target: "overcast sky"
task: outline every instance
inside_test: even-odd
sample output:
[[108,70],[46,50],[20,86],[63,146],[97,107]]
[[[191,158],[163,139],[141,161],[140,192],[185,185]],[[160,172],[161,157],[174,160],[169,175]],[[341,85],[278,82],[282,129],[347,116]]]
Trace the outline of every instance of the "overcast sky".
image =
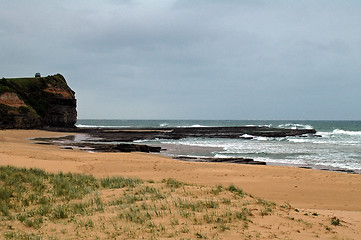
[[19,0],[0,0],[0,77],[33,76],[36,71],[44,75],[63,74],[71,88],[77,93],[79,118],[132,119],[233,119],[356,120],[361,120],[361,1],[311,0],[307,1],[203,0],[122,0],[79,0],[75,1]]

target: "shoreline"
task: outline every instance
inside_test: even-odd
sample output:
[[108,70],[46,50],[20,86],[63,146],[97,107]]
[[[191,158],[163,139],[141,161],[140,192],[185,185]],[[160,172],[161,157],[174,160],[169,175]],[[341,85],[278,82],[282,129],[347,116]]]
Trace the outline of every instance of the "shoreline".
[[[147,152],[156,152],[163,156],[177,160],[192,162],[219,162],[238,164],[267,165],[272,166],[283,166],[326,171],[339,172],[351,174],[361,174],[361,170],[355,169],[329,166],[325,165],[309,164],[296,164],[280,162],[272,162],[255,160],[251,158],[237,157],[227,157],[229,158],[207,156],[207,154],[203,156],[199,156],[200,153],[210,152],[210,149],[219,150],[224,148],[218,147],[192,146],[177,145],[168,143],[154,144],[150,144],[144,145],[142,142],[148,139],[140,140],[140,139],[129,143],[134,137],[139,138],[139,132],[142,137],[147,137],[147,133],[152,133],[163,132],[167,133],[169,131],[161,130],[156,128],[142,129],[131,128],[125,129],[108,129],[96,128],[92,129],[80,128],[66,130],[71,130],[72,134],[63,138],[45,138],[33,139],[40,141],[39,144],[50,144],[57,145],[63,148],[70,149],[75,148],[87,151],[104,152],[134,152],[138,151]],[[126,136],[123,140],[124,136],[123,131],[128,135],[130,131],[133,137]],[[186,151],[196,153],[196,155],[189,154],[185,154]],[[124,142],[124,144],[119,144],[119,142]],[[119,135],[120,139],[116,139]]]
[[126,177],[137,177],[147,180],[159,180],[172,177],[182,181],[199,184],[210,185],[221,184],[225,185],[233,183],[253,195],[281,203],[287,202],[299,208],[350,211],[361,211],[359,200],[361,196],[361,175],[290,167],[268,165],[264,166],[241,165],[226,163],[207,163],[176,161],[160,154],[138,153],[92,153],[75,149],[71,150],[62,149],[57,146],[35,144],[30,138],[43,137],[57,137],[75,134],[76,133],[54,132],[35,130],[5,130],[0,132],[0,164],[20,167],[35,168],[40,168],[50,172],[67,172],[91,174],[96,177],[115,176],[120,175]]

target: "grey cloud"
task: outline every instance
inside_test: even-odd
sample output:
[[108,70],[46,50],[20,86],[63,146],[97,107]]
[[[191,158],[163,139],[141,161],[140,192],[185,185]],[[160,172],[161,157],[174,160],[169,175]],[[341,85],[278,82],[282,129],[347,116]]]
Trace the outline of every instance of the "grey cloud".
[[157,118],[268,119],[359,119],[361,115],[355,109],[361,98],[357,92],[361,87],[361,45],[361,22],[359,16],[361,5],[358,1],[337,2],[333,1],[193,1],[184,0],[170,1],[64,1],[55,3],[40,1],[8,1],[0,9],[0,43],[2,47],[0,54],[0,72],[5,76],[31,75],[38,70],[46,74],[63,73],[77,93],[79,100],[79,117],[84,118]]

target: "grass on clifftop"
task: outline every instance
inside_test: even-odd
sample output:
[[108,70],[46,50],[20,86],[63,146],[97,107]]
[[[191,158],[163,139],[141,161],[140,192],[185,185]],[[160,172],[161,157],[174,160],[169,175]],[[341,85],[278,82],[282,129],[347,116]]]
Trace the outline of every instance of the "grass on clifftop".
[[[161,182],[145,181],[134,178],[112,177],[97,179],[90,175],[64,173],[50,174],[38,169],[27,169],[11,167],[0,167],[0,238],[11,239],[145,239],[157,239],[161,238],[180,239],[264,239],[271,237],[287,237],[295,234],[299,237],[300,231],[307,232],[316,236],[318,231],[330,231],[337,224],[331,223],[329,218],[322,222],[319,214],[305,214],[295,210],[288,204],[280,206],[266,200],[255,198],[245,193],[239,188],[233,185],[226,187],[220,185],[211,187],[186,184],[173,179],[165,179]],[[315,227],[309,221],[316,218],[320,218],[320,224]],[[283,229],[288,225],[294,228],[293,232]],[[271,221],[271,226],[264,221]]]
[[71,91],[62,75],[56,73],[56,75],[44,77],[37,77],[15,78],[8,78],[0,79],[0,95],[5,92],[13,92],[17,94],[19,98],[32,108],[40,117],[44,117],[46,115],[49,104],[49,99],[46,98],[46,94],[43,90],[50,86],[54,87],[58,87],[67,91]]
[[[25,89],[26,89],[30,88],[34,86],[42,88],[44,88],[48,85],[46,84],[49,83],[54,86],[61,86],[66,85],[66,83],[63,76],[59,74],[43,77],[31,77],[13,78],[9,78],[1,79],[0,82],[1,83],[7,82],[13,85],[18,88]],[[4,84],[7,85],[9,84]]]

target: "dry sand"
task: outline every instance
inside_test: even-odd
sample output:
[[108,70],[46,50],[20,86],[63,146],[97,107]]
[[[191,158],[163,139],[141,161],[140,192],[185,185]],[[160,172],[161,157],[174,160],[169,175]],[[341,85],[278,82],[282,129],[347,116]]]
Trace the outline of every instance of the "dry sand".
[[181,181],[205,185],[227,185],[232,183],[241,188],[246,192],[254,196],[273,201],[279,204],[290,203],[293,207],[312,212],[316,212],[330,217],[335,216],[348,223],[348,227],[341,231],[348,231],[344,239],[358,239],[361,234],[361,174],[352,174],[278,166],[258,166],[221,163],[199,163],[174,160],[158,154],[132,153],[90,153],[85,151],[61,149],[56,146],[35,144],[30,138],[41,137],[52,137],[63,136],[72,134],[32,130],[6,130],[0,132],[0,165],[9,165],[21,167],[34,167],[43,169],[50,172],[67,172],[92,174],[97,177],[112,176],[118,175],[128,177],[137,177],[147,180],[151,179],[156,181],[167,178],[174,178]]

